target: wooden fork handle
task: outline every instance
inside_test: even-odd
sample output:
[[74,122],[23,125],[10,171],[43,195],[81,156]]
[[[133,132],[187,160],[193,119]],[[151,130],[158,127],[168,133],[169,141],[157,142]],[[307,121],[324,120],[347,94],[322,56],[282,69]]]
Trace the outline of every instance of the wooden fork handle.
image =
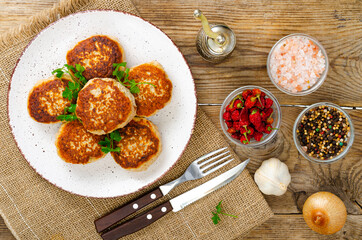
[[146,227],[159,219],[164,216],[173,209],[169,201],[166,202],[150,210],[145,213],[138,216],[124,223],[105,233],[101,235],[102,239],[107,240],[115,240],[127,235],[138,231]]
[[163,195],[160,189],[156,188],[155,190],[151,191],[127,204],[122,206],[114,211],[94,221],[97,232],[99,232],[103,231],[114,224],[142,208],[158,199],[162,197]]

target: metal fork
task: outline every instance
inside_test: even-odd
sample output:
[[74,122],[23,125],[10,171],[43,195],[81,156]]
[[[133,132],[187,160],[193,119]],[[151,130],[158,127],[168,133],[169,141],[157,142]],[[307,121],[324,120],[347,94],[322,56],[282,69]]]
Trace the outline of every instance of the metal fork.
[[94,221],[96,228],[97,232],[103,231],[126,217],[158,199],[167,194],[174,188],[181,183],[186,181],[199,179],[205,176],[214,172],[229,163],[233,160],[232,156],[229,151],[223,151],[228,148],[226,147],[216,150],[211,152],[200,157],[191,163],[182,176],[175,180],[165,184],[125,205],[124,205],[112,212]]
[[[165,195],[168,194],[173,188],[182,183],[186,181],[199,179],[205,176],[214,172],[232,161],[233,159],[229,151],[222,152],[228,148],[226,147],[213,151],[200,157],[191,163],[182,176],[175,180],[165,184],[159,187],[164,196]],[[217,165],[224,161],[224,163]],[[212,157],[209,159],[206,158]],[[205,161],[202,160],[208,159]],[[218,165],[215,167],[212,166]],[[214,162],[212,161],[217,160]]]

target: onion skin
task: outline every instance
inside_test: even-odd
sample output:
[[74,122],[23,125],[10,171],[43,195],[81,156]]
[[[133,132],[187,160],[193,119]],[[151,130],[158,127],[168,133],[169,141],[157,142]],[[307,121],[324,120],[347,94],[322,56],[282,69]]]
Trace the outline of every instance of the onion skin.
[[340,198],[333,194],[328,192],[317,192],[309,197],[304,204],[303,209],[303,215],[304,219],[307,224],[312,230],[321,234],[328,235],[333,234],[341,230],[344,225],[346,221],[347,215],[346,207]]

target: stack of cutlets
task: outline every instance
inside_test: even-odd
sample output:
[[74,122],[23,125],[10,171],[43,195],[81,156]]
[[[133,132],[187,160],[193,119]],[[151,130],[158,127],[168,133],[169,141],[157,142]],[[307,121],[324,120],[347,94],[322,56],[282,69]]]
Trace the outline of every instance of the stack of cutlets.
[[[66,162],[76,164],[86,164],[102,158],[107,154],[102,151],[101,141],[111,141],[112,147],[118,148],[118,151],[110,151],[113,158],[122,168],[133,171],[144,171],[156,160],[161,151],[161,138],[156,126],[149,120],[145,118],[151,116],[164,107],[171,101],[172,91],[172,83],[160,64],[155,61],[139,65],[130,69],[128,78],[138,84],[139,92],[132,94],[129,86],[113,78],[114,65],[125,61],[124,52],[117,39],[102,35],[95,35],[78,43],[66,54],[67,63],[75,68],[78,64],[84,68],[82,72],[86,82],[78,94],[75,100],[68,100],[62,93],[72,78],[65,75],[60,78],[53,76],[48,79],[39,81],[29,94],[28,109],[30,116],[36,121],[43,123],[55,123],[60,121],[56,117],[67,111],[72,103],[76,103],[75,113],[76,119],[70,122],[63,123],[56,138],[56,146],[60,157]],[[110,139],[109,135],[116,134],[120,136],[117,141]]]

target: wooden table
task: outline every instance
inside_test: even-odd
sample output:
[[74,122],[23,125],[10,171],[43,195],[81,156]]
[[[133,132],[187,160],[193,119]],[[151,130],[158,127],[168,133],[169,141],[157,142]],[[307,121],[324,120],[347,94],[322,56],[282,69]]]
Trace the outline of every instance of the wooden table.
[[[221,1],[199,0],[152,1],[133,0],[142,17],[159,27],[172,38],[185,56],[191,67],[197,88],[198,102],[212,119],[215,124],[220,128],[218,117],[220,106],[225,97],[233,90],[244,85],[258,85],[271,91],[278,99],[282,106],[282,124],[281,131],[284,138],[284,150],[280,158],[287,164],[292,175],[292,182],[286,194],[280,197],[265,196],[275,215],[274,217],[252,231],[246,238],[251,239],[362,239],[362,120],[362,92],[362,3],[357,0],[303,0],[297,1],[247,0]],[[296,32],[301,32],[314,36],[323,44],[329,57],[330,67],[327,78],[321,88],[314,93],[304,97],[293,97],[280,92],[269,80],[266,69],[266,61],[268,53],[275,42],[285,35]],[[352,117],[355,128],[355,143],[345,159],[329,165],[321,165],[310,163],[299,154],[292,141],[292,127],[297,115],[303,110],[303,106],[322,101],[330,101],[344,107]],[[303,220],[301,209],[306,198],[313,193],[322,190],[330,191],[338,195],[345,203],[348,213],[347,222],[341,231],[331,236],[322,236],[310,230]],[[200,27],[200,22],[193,19],[192,12],[197,8],[201,9],[211,22],[224,22],[233,29],[237,37],[237,46],[231,57],[221,64],[211,64],[204,61],[197,52],[195,46],[195,36]],[[0,5],[0,33],[18,25],[32,15],[53,5],[58,0],[15,0],[11,1],[1,0]],[[9,240],[14,238],[0,218],[0,239]],[[261,160],[253,160],[248,168],[252,174],[260,166]],[[242,156],[242,150],[234,146],[235,150]]]

